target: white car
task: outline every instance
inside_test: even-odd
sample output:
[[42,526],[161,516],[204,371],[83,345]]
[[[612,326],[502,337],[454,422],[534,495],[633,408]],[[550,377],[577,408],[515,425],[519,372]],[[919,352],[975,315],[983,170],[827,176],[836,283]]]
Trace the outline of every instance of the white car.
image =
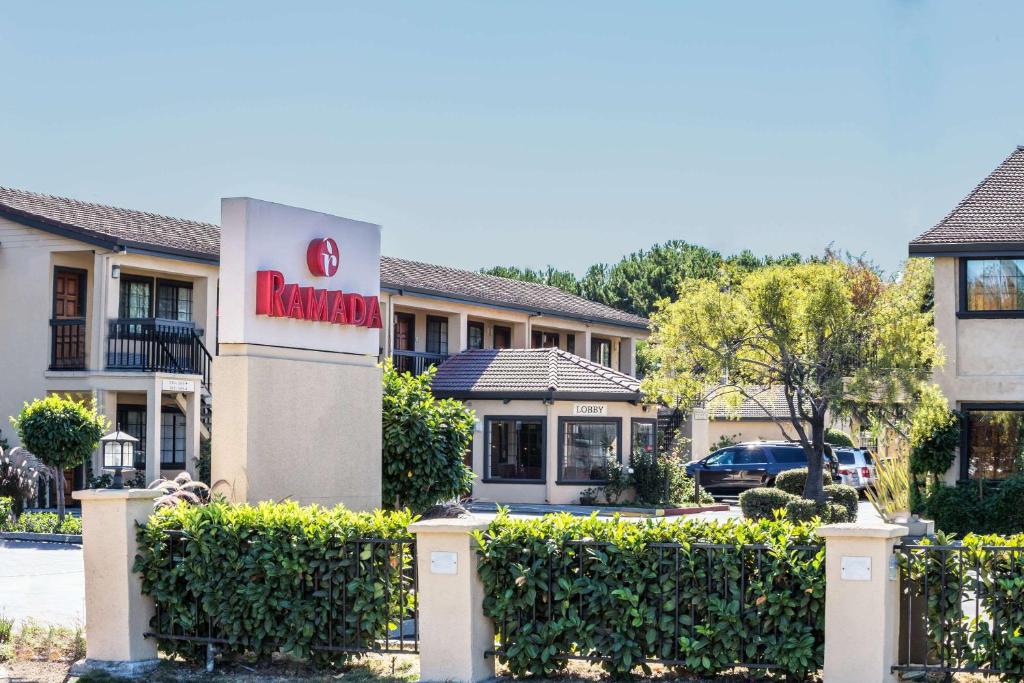
[[874,455],[868,449],[844,447],[835,447],[834,451],[839,461],[839,469],[840,483],[854,487],[861,492],[875,481]]

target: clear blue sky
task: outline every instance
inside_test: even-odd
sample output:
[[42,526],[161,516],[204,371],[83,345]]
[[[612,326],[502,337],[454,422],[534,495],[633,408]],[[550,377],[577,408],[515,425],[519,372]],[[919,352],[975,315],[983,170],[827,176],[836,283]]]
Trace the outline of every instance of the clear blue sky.
[[906,242],[939,219],[1018,143],[1024,143],[1024,2],[601,3],[387,2],[5,3],[0,18],[0,184],[217,222],[220,196],[250,195],[384,224],[384,253],[473,268],[500,263],[581,269],[657,242],[679,237],[728,252],[748,247],[759,253],[818,252],[830,242],[894,268],[906,253]]

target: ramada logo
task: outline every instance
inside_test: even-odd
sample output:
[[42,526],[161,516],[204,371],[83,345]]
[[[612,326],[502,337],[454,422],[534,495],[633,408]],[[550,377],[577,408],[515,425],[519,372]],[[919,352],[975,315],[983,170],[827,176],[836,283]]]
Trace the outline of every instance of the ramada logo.
[[337,273],[340,261],[340,253],[337,243],[332,238],[312,239],[307,249],[307,263],[310,271],[314,276],[323,277],[332,277]]
[[[359,294],[286,283],[283,273],[273,270],[262,270],[257,272],[256,303],[256,314],[272,317],[282,317],[344,325],[351,325],[378,329],[382,328],[382,320],[377,296]],[[310,272],[316,277],[332,277],[337,273],[340,263],[340,250],[335,240],[330,237],[312,240],[307,248],[306,259]]]

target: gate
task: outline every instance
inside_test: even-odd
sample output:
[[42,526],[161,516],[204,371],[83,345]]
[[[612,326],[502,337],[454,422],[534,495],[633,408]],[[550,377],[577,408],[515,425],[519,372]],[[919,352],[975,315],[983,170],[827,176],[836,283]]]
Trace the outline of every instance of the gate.
[[1024,642],[1022,616],[1024,609],[1024,546],[966,544],[932,544],[925,541],[904,543],[894,548],[899,567],[902,588],[899,662],[893,671],[945,674],[948,681],[954,673],[971,672],[985,675],[1024,676]]

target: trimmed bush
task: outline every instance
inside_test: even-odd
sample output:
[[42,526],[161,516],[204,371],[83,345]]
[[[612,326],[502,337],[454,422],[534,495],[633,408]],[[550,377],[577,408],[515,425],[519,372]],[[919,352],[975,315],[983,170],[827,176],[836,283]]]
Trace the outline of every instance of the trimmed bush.
[[[775,485],[779,489],[796,496],[802,496],[803,494],[808,474],[808,468],[804,467],[783,471],[776,476]],[[833,480],[830,473],[826,468],[823,472],[823,485],[828,486],[833,484]]]
[[971,482],[949,487],[941,485],[932,487],[924,499],[923,515],[934,520],[938,530],[959,535],[970,533],[1018,534],[1024,531],[1024,474],[1018,474],[998,484]]
[[[691,520],[644,524],[562,514],[533,519],[512,519],[500,514],[486,531],[476,534],[480,577],[485,589],[484,610],[498,628],[504,652],[498,656],[514,676],[559,677],[565,669],[567,655],[602,655],[601,666],[618,678],[651,659],[677,656],[686,663],[681,668],[701,678],[731,669],[739,662],[769,661],[780,666],[779,675],[801,679],[822,666],[825,574],[823,545],[811,525],[773,522]],[[760,556],[752,550],[740,550],[744,544],[767,544]],[[650,547],[653,543],[679,543],[680,549]],[[694,543],[714,543],[726,546],[709,550]],[[582,547],[572,542],[586,539],[593,543]],[[810,551],[796,550],[797,546],[812,546]]]
[[16,518],[12,516],[8,517],[6,523],[0,523],[0,530],[14,532],[78,535],[82,535],[82,523],[80,518],[68,515],[61,523],[57,514],[49,512],[27,512]]
[[14,500],[9,497],[0,497],[0,530],[2,530],[13,520],[14,514]]
[[785,509],[788,502],[795,499],[793,495],[779,489],[771,487],[760,487],[747,490],[740,494],[739,503],[745,518],[752,520],[770,520],[774,518],[776,511]]
[[823,524],[847,522],[851,521],[846,507],[840,504],[829,501],[821,502],[800,498],[794,498],[787,503],[785,510],[787,519],[794,523],[806,523],[815,520]]
[[845,508],[846,512],[847,521],[852,522],[856,521],[858,513],[859,501],[859,492],[854,488],[844,484],[832,484],[823,488],[828,501],[841,505]]
[[[301,507],[293,502],[238,505],[216,502],[203,506],[178,506],[159,509],[137,532],[139,547],[133,570],[141,574],[143,592],[163,607],[148,626],[159,633],[198,632],[212,618],[218,636],[229,641],[217,647],[226,655],[265,658],[278,651],[324,663],[340,661],[351,655],[314,651],[312,646],[326,642],[329,622],[333,622],[333,641],[351,646],[371,644],[399,626],[401,618],[411,606],[411,555],[408,550],[400,557],[394,544],[353,544],[359,538],[398,539],[407,537],[407,526],[414,518],[408,511],[359,513],[340,508]],[[160,640],[160,649],[192,659],[204,658],[205,648],[184,642]],[[175,544],[174,551],[179,560],[169,567],[169,530],[183,531],[187,541]],[[405,581],[404,590],[398,591],[398,582]]]
[[853,447],[854,445],[851,437],[841,430],[829,427],[825,432],[825,442],[833,446]]

